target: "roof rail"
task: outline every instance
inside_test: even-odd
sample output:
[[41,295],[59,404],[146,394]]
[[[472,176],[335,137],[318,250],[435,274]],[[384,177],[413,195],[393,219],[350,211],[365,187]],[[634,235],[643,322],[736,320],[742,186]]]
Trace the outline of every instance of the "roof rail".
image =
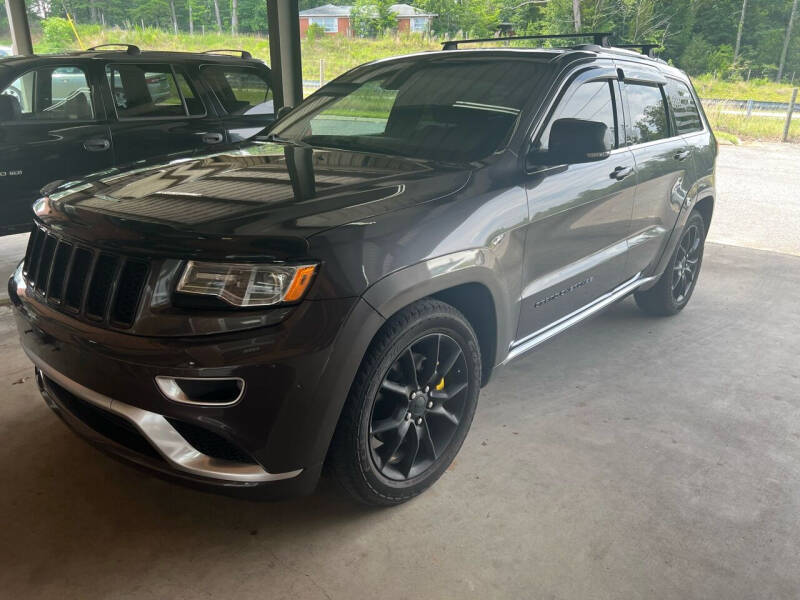
[[654,58],[654,50],[660,47],[660,44],[656,43],[634,43],[632,44],[615,44],[614,47],[626,49],[638,49],[641,53],[646,55],[649,57]]
[[137,55],[141,54],[141,50],[138,46],[130,44],[116,43],[111,43],[109,44],[103,44],[96,46],[88,48],[87,51],[94,51],[105,48],[118,47],[124,47],[127,54],[132,55]]
[[202,52],[204,54],[216,54],[235,53],[239,54],[242,59],[252,59],[252,54],[246,50],[236,49],[213,49]]
[[604,32],[591,32],[589,33],[563,34],[541,35],[519,36],[488,38],[457,40],[449,40],[442,43],[442,50],[453,50],[458,49],[459,44],[505,41],[528,40],[563,39],[586,38],[591,37],[595,45],[606,47],[610,46],[609,39],[612,33]]

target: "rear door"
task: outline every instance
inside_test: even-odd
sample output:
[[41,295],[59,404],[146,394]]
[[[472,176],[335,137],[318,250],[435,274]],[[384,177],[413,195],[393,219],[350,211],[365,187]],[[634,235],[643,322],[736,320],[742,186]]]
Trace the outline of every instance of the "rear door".
[[[522,303],[518,336],[519,343],[555,321],[582,307],[623,282],[627,250],[627,238],[636,185],[633,155],[624,146],[622,114],[616,70],[612,68],[596,68],[582,73],[575,78],[561,95],[540,132],[534,137],[527,184],[530,219],[526,234]],[[543,167],[536,167],[536,153],[547,151],[550,127],[556,119],[569,118],[603,122],[607,125],[609,157],[594,162]]]
[[127,62],[105,65],[106,85],[109,103],[113,107],[115,119],[112,129],[117,164],[124,165],[152,158],[173,158],[191,153],[199,148],[208,148],[224,142],[224,131],[216,115],[208,111],[196,89],[181,66],[167,63],[146,63]]
[[91,62],[66,62],[62,64],[52,63],[20,74],[0,91],[0,140],[0,233],[8,233],[28,228],[32,218],[31,204],[40,196],[39,190],[47,183],[58,180],[71,180],[109,167],[114,163],[109,131],[97,101],[98,74],[91,72]]
[[624,66],[623,96],[625,105],[627,143],[635,158],[638,175],[638,184],[633,210],[629,243],[629,257],[625,274],[632,276],[638,273],[649,273],[650,268],[658,261],[676,222],[690,185],[692,164],[690,146],[677,132],[668,112],[665,88],[666,79],[655,70],[641,66]]
[[230,143],[236,143],[252,138],[275,120],[271,79],[271,74],[266,67],[259,68],[254,66],[237,66],[225,64],[207,64],[200,67],[200,71],[203,81],[212,92],[217,103],[219,112]]

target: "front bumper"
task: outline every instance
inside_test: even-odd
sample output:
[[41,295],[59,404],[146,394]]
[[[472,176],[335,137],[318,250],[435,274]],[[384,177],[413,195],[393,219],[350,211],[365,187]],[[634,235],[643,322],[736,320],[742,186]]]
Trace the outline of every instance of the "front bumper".
[[[113,399],[93,391],[53,369],[37,356],[26,350],[35,367],[36,381],[43,396],[50,406],[66,412],[80,420],[80,414],[86,414],[86,407],[76,408],[82,403],[86,403],[100,410],[123,419],[136,429],[131,434],[138,435],[153,448],[168,468],[183,472],[202,480],[217,480],[234,483],[259,483],[293,478],[301,474],[302,469],[281,473],[270,473],[257,463],[241,462],[207,455],[192,446],[163,415],[136,407]],[[109,441],[130,451],[145,455],[151,454],[134,442],[126,444],[120,440],[126,438],[110,433]],[[105,427],[105,431],[113,431],[113,427]],[[96,418],[104,419],[96,413]]]
[[[257,489],[267,497],[311,492],[315,487],[340,410],[366,347],[383,320],[366,302],[354,298],[305,302],[280,324],[242,332],[180,338],[160,338],[136,336],[92,326],[55,310],[28,291],[18,269],[9,287],[22,346],[36,367],[39,386],[48,404],[80,435],[110,453],[174,479],[221,491]],[[155,378],[160,375],[187,378],[240,378],[247,383],[241,400],[230,406],[187,405],[167,399],[158,389]],[[206,436],[202,446],[195,441],[195,435]]]

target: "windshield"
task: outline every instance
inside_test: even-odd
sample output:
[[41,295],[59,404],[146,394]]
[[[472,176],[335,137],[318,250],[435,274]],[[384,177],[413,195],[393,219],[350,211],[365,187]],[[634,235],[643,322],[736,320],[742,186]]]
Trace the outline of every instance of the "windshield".
[[390,154],[453,162],[471,161],[487,156],[499,148],[513,128],[520,112],[542,79],[543,65],[528,59],[501,58],[493,59],[483,57],[479,59],[455,59],[403,61],[359,69],[336,80],[316,93],[272,129],[270,134],[289,141],[314,146]]

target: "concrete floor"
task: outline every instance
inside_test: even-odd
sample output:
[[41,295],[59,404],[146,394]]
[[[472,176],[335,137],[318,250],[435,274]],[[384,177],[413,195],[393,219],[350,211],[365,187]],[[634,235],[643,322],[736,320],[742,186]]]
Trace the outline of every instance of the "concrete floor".
[[389,510],[367,510],[352,504],[327,480],[313,497],[278,503],[252,503],[198,493],[150,477],[106,457],[76,438],[43,404],[30,378],[31,366],[18,347],[8,308],[0,308],[0,482],[0,596],[11,598],[353,598],[720,599],[800,598],[800,302],[800,257],[710,243],[693,302],[680,316],[662,320],[641,315],[630,298],[520,359],[483,391],[473,428],[455,463],[435,487],[409,504]]

